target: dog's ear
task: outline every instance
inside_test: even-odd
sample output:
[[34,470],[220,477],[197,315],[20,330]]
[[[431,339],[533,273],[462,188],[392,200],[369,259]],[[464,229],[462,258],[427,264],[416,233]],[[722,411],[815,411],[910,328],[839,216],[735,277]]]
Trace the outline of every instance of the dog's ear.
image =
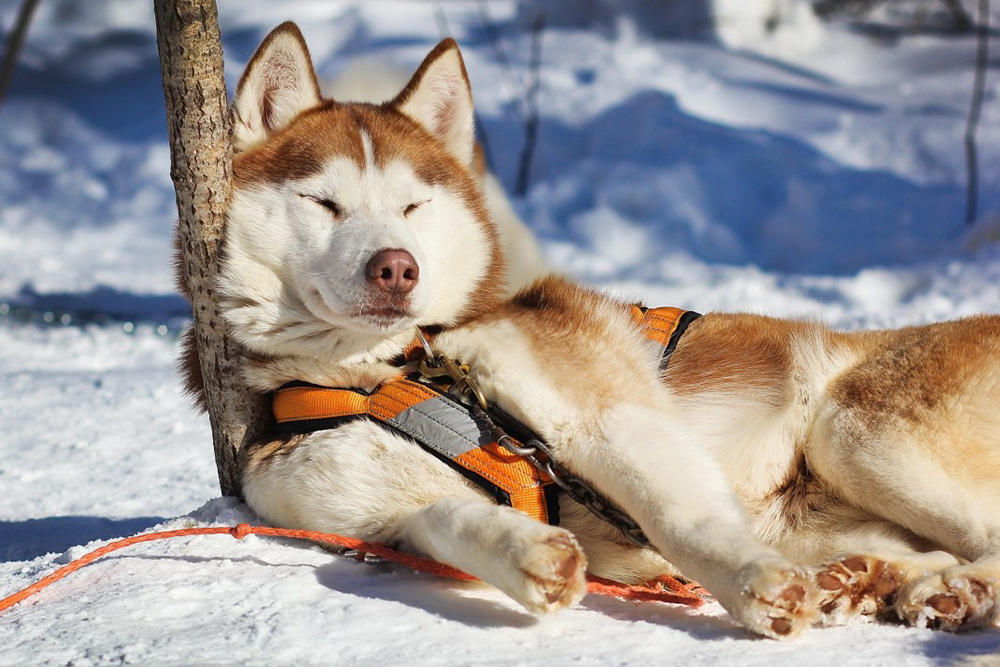
[[453,39],[449,38],[440,42],[424,60],[405,88],[391,103],[397,109],[419,123],[442,142],[451,153],[465,166],[471,166],[473,162],[474,130],[474,116],[471,89],[461,54],[457,44]]
[[301,112],[319,104],[322,100],[317,80],[306,44],[298,27],[293,22],[285,22],[273,30],[263,41],[250,61],[236,88],[234,107],[234,150],[245,150],[285,127]]

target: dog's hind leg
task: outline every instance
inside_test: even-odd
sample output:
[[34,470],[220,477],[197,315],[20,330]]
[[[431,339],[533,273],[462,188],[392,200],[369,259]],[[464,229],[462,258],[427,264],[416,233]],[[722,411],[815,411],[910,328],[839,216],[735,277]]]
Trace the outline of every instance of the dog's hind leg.
[[[910,624],[955,630],[995,623],[1000,613],[1000,517],[995,513],[1000,494],[972,490],[925,460],[914,464],[915,455],[899,460],[896,470],[913,473],[915,467],[928,467],[918,474],[886,475],[887,468],[879,465],[877,471],[857,462],[844,464],[840,470],[859,486],[852,488],[841,482],[838,489],[898,526],[902,526],[948,552],[937,551],[921,554],[883,550],[861,543],[852,549],[853,555],[838,559],[823,570],[829,576],[818,581],[831,599],[844,600],[855,596],[869,584],[882,592],[876,604],[888,603],[899,617]],[[866,472],[883,475],[877,486],[866,482]]]
[[775,545],[779,551],[793,560],[820,566],[815,575],[821,616],[817,621],[822,625],[838,625],[860,616],[887,618],[895,616],[894,603],[901,589],[909,582],[960,563],[956,557],[946,552],[934,549],[933,545],[896,524],[849,505],[831,495],[813,500],[815,507],[809,512],[799,516],[790,529],[781,534]]
[[[996,409],[1000,399],[1000,382],[989,359],[976,356],[977,347],[962,350],[963,339],[955,335],[947,342],[962,362],[946,376],[921,377],[924,367],[937,368],[953,359],[918,349],[896,349],[884,364],[879,358],[841,379],[823,410],[807,446],[806,456],[815,474],[851,504],[895,524],[967,562],[926,572],[910,572],[895,595],[895,612],[908,623],[952,630],[995,623],[1000,615],[1000,441],[1000,417]],[[906,363],[909,354],[922,362],[918,368]],[[922,394],[913,390],[915,383],[925,390]]]
[[996,624],[1000,614],[1000,554],[995,554],[964,565],[955,566],[913,581],[901,591],[895,606],[898,615],[910,624],[949,630],[955,630]]
[[[969,563],[964,565],[946,558],[937,563],[912,556],[893,557],[859,545],[854,556],[842,560],[848,569],[882,570],[893,582],[883,584],[899,617],[912,624],[933,626],[951,630],[994,623],[1000,610],[1000,492],[995,481],[978,488],[949,473],[932,459],[918,442],[897,434],[893,441],[855,443],[817,458],[817,475],[834,479],[837,490],[851,502],[905,529]],[[994,480],[1000,480],[999,467],[993,471]]]
[[834,558],[822,565],[815,578],[820,591],[819,603],[822,614],[819,625],[837,625],[859,616],[866,616],[890,619],[896,614],[896,602],[902,589],[909,583],[928,573],[937,572],[958,562],[954,557],[943,551],[920,553],[860,547],[848,550],[852,554]]

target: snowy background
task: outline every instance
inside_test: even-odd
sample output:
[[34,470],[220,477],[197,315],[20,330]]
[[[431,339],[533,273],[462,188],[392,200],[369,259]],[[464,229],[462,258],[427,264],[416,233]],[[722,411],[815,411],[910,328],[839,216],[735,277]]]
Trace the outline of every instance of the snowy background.
[[[978,137],[981,179],[978,223],[966,227],[963,135],[973,81],[974,37],[949,31],[937,0],[892,0],[864,19],[817,20],[806,0],[625,1],[551,2],[541,44],[538,142],[528,191],[515,202],[554,266],[593,285],[652,304],[809,317],[848,329],[920,323],[1000,308],[1000,41],[994,40]],[[207,421],[181,396],[172,361],[187,306],[173,293],[170,258],[174,205],[150,2],[142,0],[42,0],[0,119],[0,598],[108,540],[150,528],[254,521],[242,505],[219,498]],[[537,620],[491,589],[345,560],[308,546],[257,538],[204,537],[153,543],[110,556],[0,616],[0,665],[392,664],[999,665],[1000,630],[956,636],[871,623],[810,633],[790,644],[752,639],[713,604],[699,610],[588,597],[577,609]],[[290,17],[300,23],[322,77],[334,78],[353,58],[375,58],[412,68],[442,35],[453,34],[463,48],[491,161],[504,184],[513,187],[523,140],[535,4],[528,2],[220,0],[220,13],[230,85],[269,28]],[[0,26],[9,30],[19,2],[0,0]]]

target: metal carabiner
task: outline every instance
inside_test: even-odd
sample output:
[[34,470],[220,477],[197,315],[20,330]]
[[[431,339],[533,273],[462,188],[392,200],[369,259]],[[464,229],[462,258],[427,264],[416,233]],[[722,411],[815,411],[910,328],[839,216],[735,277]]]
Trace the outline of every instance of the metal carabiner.
[[416,336],[424,351],[426,359],[430,361],[430,366],[436,366],[435,360],[435,356],[429,342],[422,331],[419,327],[416,330]]

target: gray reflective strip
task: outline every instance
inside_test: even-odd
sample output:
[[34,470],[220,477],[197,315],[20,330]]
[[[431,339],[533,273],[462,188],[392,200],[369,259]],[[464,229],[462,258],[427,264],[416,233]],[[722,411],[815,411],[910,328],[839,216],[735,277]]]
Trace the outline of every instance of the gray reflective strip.
[[427,399],[404,410],[395,417],[383,421],[415,439],[422,444],[451,459],[479,447],[481,443],[485,444],[490,439],[481,430],[466,408],[443,396]]

